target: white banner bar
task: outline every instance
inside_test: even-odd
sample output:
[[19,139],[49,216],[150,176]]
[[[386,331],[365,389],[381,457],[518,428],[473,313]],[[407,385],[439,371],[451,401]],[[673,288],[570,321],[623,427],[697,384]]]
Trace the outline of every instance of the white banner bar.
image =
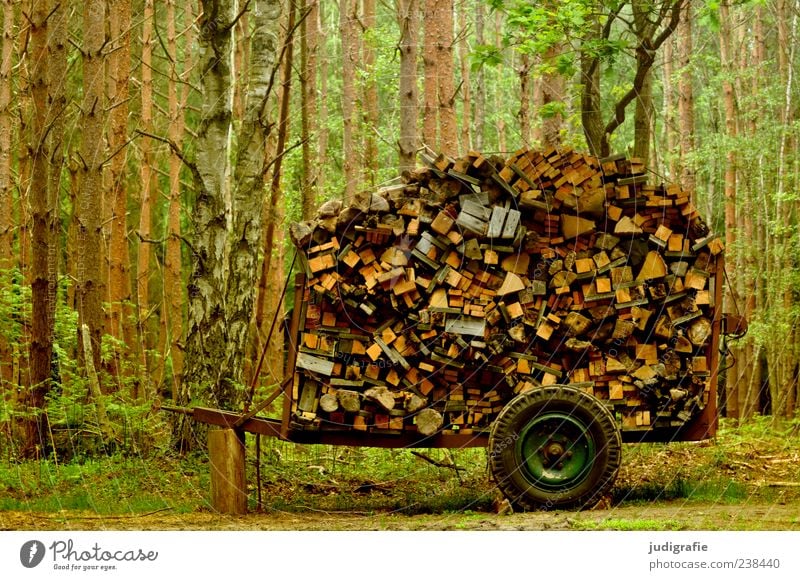
[[3,578],[16,579],[61,578],[108,578],[113,580],[151,578],[179,579],[190,573],[200,578],[234,579],[241,574],[257,573],[259,578],[350,580],[361,578],[419,580],[442,578],[495,579],[524,577],[603,578],[606,572],[626,577],[725,579],[749,578],[800,579],[800,532],[264,532],[0,532],[0,568]]

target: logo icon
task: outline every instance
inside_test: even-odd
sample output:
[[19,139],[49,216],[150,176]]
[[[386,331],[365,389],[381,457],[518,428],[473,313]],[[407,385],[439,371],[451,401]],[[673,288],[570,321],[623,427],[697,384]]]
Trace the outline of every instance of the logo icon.
[[20,560],[23,566],[27,568],[33,568],[39,565],[42,561],[45,555],[45,547],[43,543],[37,540],[30,540],[23,544],[20,550]]

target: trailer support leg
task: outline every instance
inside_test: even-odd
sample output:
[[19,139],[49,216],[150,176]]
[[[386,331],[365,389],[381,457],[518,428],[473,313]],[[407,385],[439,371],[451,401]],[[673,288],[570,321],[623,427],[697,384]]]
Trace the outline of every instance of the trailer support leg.
[[231,429],[213,429],[208,431],[208,446],[211,474],[211,496],[213,509],[220,513],[235,515],[247,514],[247,497],[245,471],[245,455],[244,432]]

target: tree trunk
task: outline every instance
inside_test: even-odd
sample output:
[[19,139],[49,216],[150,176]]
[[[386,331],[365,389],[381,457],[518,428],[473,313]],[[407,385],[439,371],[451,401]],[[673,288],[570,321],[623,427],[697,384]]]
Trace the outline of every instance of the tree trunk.
[[[230,371],[223,363],[229,346],[226,323],[225,298],[227,276],[228,232],[232,228],[230,180],[231,119],[233,94],[232,47],[232,27],[235,16],[235,0],[203,0],[198,39],[201,101],[201,113],[196,142],[197,153],[193,176],[196,199],[192,215],[193,241],[191,278],[188,283],[188,322],[184,374],[177,400],[180,405],[188,404],[191,399],[205,400],[220,408],[234,408],[236,398],[225,375]],[[182,450],[195,444],[189,436],[188,423],[181,418],[176,426],[177,447]]]
[[[13,232],[12,227],[14,179],[12,173],[12,151],[11,147],[14,124],[13,112],[11,108],[11,90],[13,82],[14,25],[15,21],[13,0],[3,0],[2,5],[3,14],[2,45],[0,52],[0,269],[6,269],[11,267],[13,263]],[[0,362],[3,370],[0,377],[6,379],[5,370],[6,355],[1,357]]]
[[664,171],[670,181],[678,182],[678,158],[677,143],[678,137],[676,129],[675,98],[675,92],[673,84],[674,66],[674,43],[671,39],[664,44],[662,73],[663,101],[663,140],[665,151],[665,166]]
[[319,36],[318,31],[319,9],[319,0],[304,0],[303,12],[309,11],[301,26],[301,114],[302,164],[301,184],[302,198],[302,218],[306,220],[311,219],[316,208],[317,176],[322,169],[316,145],[319,131],[317,109],[317,69]]
[[358,154],[355,137],[356,133],[356,96],[355,75],[356,67],[359,57],[356,47],[356,26],[358,7],[358,0],[339,0],[339,8],[340,14],[339,27],[342,49],[342,102],[343,136],[343,167],[345,183],[345,200],[352,200],[359,188],[358,167]]
[[81,110],[82,162],[81,191],[77,200],[77,278],[76,297],[80,328],[84,324],[88,326],[92,344],[95,369],[100,369],[101,342],[104,331],[104,318],[102,303],[106,296],[105,284],[100,261],[104,254],[102,250],[102,210],[100,201],[103,197],[103,163],[105,156],[104,138],[105,114],[103,81],[105,36],[105,2],[101,0],[86,0],[84,4],[83,99]]
[[[136,279],[137,321],[139,341],[137,347],[142,373],[142,382],[143,390],[133,395],[137,398],[151,398],[150,368],[146,353],[153,346],[151,336],[152,324],[148,321],[150,305],[150,285],[152,254],[150,242],[140,241],[138,245]],[[154,130],[153,123],[153,97],[152,60],[154,9],[153,0],[145,0],[142,26],[141,79],[141,123],[143,131],[152,134]],[[150,138],[142,138],[139,143],[141,153],[140,172],[141,189],[139,225],[139,239],[150,240],[152,236],[152,198],[157,189],[157,173]]]
[[[281,186],[282,170],[282,161],[290,129],[289,114],[291,91],[291,74],[293,63],[292,39],[287,37],[284,41],[287,48],[282,66],[282,83],[280,95],[280,105],[277,137],[274,155],[276,160],[273,166],[265,218],[266,222],[265,233],[262,243],[264,250],[264,258],[259,279],[259,290],[255,311],[256,328],[260,334],[257,343],[256,354],[259,358],[266,337],[264,327],[269,314],[274,301],[272,295],[275,291],[276,272],[282,278],[282,263],[283,255],[282,248],[276,248],[276,231],[282,222],[281,202],[283,197]],[[288,30],[292,29],[296,14],[292,3],[288,19]],[[281,245],[282,236],[277,242]]]
[[438,77],[440,73],[437,49],[437,40],[442,34],[441,23],[439,13],[441,9],[440,3],[436,0],[423,0],[424,4],[423,9],[424,32],[423,41],[423,76],[424,101],[422,125],[422,143],[437,152],[440,148],[440,143],[438,135],[439,120],[438,97]]
[[[164,264],[164,285],[166,302],[163,306],[166,312],[166,316],[169,356],[172,363],[172,388],[173,396],[181,391],[181,379],[184,364],[183,341],[183,291],[181,248],[181,184],[180,180],[182,164],[177,152],[172,150],[169,157],[169,192],[166,245]],[[181,82],[180,74],[178,70],[177,29],[175,0],[167,0],[167,49],[170,62],[170,71],[168,79],[168,115],[169,119],[168,134],[170,141],[180,148],[182,144],[184,129],[182,94],[187,89]],[[185,55],[186,59],[191,52],[186,50]]]
[[130,260],[128,243],[127,204],[128,200],[126,184],[127,172],[128,108],[130,74],[131,10],[130,0],[114,0],[110,5],[112,12],[110,35],[115,45],[109,59],[109,84],[111,91],[109,97],[110,116],[109,149],[113,156],[110,162],[110,169],[112,212],[110,237],[108,299],[110,306],[109,334],[115,338],[124,341],[125,347],[122,352],[117,351],[117,371],[129,377],[136,376],[129,364],[133,361],[128,353],[133,351],[136,340],[133,325],[129,322],[133,314],[130,307],[131,301]]
[[[486,116],[486,99],[485,72],[483,67],[480,67],[476,74],[475,87],[474,128],[473,132],[475,149],[482,151],[484,147]],[[485,8],[483,2],[479,1],[475,3],[475,43],[480,46],[485,44]]]
[[[31,151],[27,143],[31,132],[32,100],[31,75],[29,53],[30,47],[31,25],[21,25],[15,48],[19,71],[18,79],[19,111],[18,117],[19,121],[18,134],[20,143],[25,143],[25,146],[18,147],[18,235],[18,258],[17,262],[24,284],[30,285],[30,271],[31,249],[30,230],[31,224],[29,192],[32,169]],[[26,14],[31,15],[30,2],[26,2],[24,6]],[[21,22],[26,17],[20,13],[19,18]],[[29,379],[27,371],[24,376]]]
[[[236,15],[234,3],[230,0],[204,0],[200,29],[200,68],[202,75],[202,119],[197,138],[197,162],[193,169],[197,200],[192,215],[194,227],[192,277],[189,286],[189,321],[186,345],[186,361],[181,394],[201,397],[222,408],[236,408],[240,400],[243,364],[258,272],[257,261],[261,238],[261,209],[265,164],[265,148],[269,125],[267,101],[271,94],[269,85],[278,49],[276,30],[280,8],[277,0],[255,3],[251,15],[253,21],[249,83],[245,103],[245,113],[236,136],[237,147],[231,185],[227,160],[230,144],[233,71],[230,66],[232,55],[231,26]],[[183,434],[179,425],[177,434],[185,441]]]
[[377,142],[378,118],[378,99],[376,66],[376,11],[375,0],[362,0],[363,6],[362,24],[363,30],[363,79],[362,83],[363,99],[364,160],[363,165],[365,186],[374,187],[379,167],[379,154]]
[[[732,80],[733,65],[730,46],[732,29],[729,4],[729,0],[722,0],[719,10],[720,22],[719,40],[720,44],[720,56],[724,73],[723,82],[723,96],[726,136],[732,143],[736,136],[736,126],[737,116],[734,91]],[[725,242],[728,262],[735,264],[734,250],[736,239],[736,154],[733,147],[729,147],[726,156],[724,179],[725,217]],[[739,418],[737,377],[736,372],[728,372],[726,379],[726,392],[728,417]],[[727,311],[732,310],[731,305],[734,299],[730,292],[735,291],[729,287]]]
[[654,110],[652,90],[653,81],[652,76],[652,72],[648,72],[645,76],[642,83],[641,88],[636,99],[636,103],[634,117],[634,142],[633,155],[641,159],[645,167],[650,167],[650,149],[652,137],[652,131],[654,120]]
[[[13,83],[14,29],[15,18],[13,0],[3,0],[2,5],[3,14],[2,45],[0,52],[0,270],[8,270],[14,266],[13,241],[13,201],[14,179],[12,172],[12,152],[11,147],[14,128],[14,119],[11,107],[11,88]],[[11,384],[13,377],[13,349],[5,336],[0,336],[0,397],[4,397],[7,390],[12,393]]]
[[531,89],[530,82],[532,78],[531,73],[531,68],[532,64],[530,55],[526,53],[521,53],[520,58],[521,62],[516,71],[519,81],[519,100],[520,106],[517,115],[519,126],[521,146],[530,147],[532,134],[531,129],[530,107],[531,103]]
[[470,75],[469,49],[467,40],[468,38],[467,3],[466,0],[460,3],[458,9],[459,25],[459,56],[461,79],[460,89],[462,106],[461,125],[461,151],[465,152],[472,149],[471,130],[473,122],[472,115],[472,93]]
[[[604,143],[602,116],[600,104],[600,74],[599,59],[589,50],[583,49],[580,54],[581,74],[583,85],[581,92],[581,113],[582,125],[586,142],[590,153],[598,156],[603,155],[603,141]],[[598,21],[595,26],[599,34],[600,25]]]
[[[500,152],[508,152],[506,136],[506,124],[501,112],[503,109],[501,102],[500,94],[501,90],[497,82],[494,87],[493,95],[494,107],[497,117],[496,125],[497,139],[497,144]],[[503,17],[501,11],[495,11],[494,28],[494,41],[496,46],[502,46]]]
[[695,131],[693,77],[691,61],[693,50],[692,11],[692,2],[686,2],[681,14],[678,29],[678,59],[680,74],[678,85],[678,115],[680,157],[680,182],[683,190],[690,193],[693,202],[697,204],[696,195],[696,181],[693,163],[689,157],[695,150],[694,135]]
[[[321,58],[319,62],[319,77],[320,81],[319,102],[319,114],[317,126],[318,130],[318,151],[317,158],[321,160],[327,159],[328,145],[329,140],[328,119],[328,58]],[[324,17],[323,11],[325,4],[319,3],[317,27],[318,27],[317,37],[321,39],[324,52],[328,35],[323,27]],[[321,163],[317,169],[317,180],[316,184],[318,192],[325,191],[325,187],[326,183],[325,164]]]
[[[277,35],[280,6],[279,0],[271,0],[256,5],[251,46],[250,79],[245,102],[245,114],[239,133],[234,180],[233,199],[234,205],[232,241],[226,297],[227,323],[230,343],[223,363],[229,370],[228,384],[233,387],[241,384],[255,295],[259,275],[258,260],[262,244],[262,222],[261,217],[264,195],[264,174],[266,170],[265,148],[269,130],[268,108],[266,104],[270,96],[270,77],[278,63],[279,40]],[[293,31],[296,5],[292,2],[288,30]],[[288,112],[282,106],[280,125],[288,126]],[[291,63],[291,54],[287,51],[286,60]],[[288,65],[289,76],[292,69]]]
[[548,48],[544,56],[544,61],[549,64],[548,71],[552,68],[552,72],[546,72],[542,75],[541,84],[542,105],[547,108],[541,122],[542,126],[542,146],[549,146],[558,147],[561,142],[561,132],[564,126],[564,117],[560,106],[565,102],[566,84],[564,76],[557,71],[554,66],[556,60],[566,48],[560,42]]
[[399,100],[400,112],[400,134],[398,142],[399,156],[398,168],[400,172],[413,170],[416,164],[418,107],[417,70],[417,46],[419,34],[419,20],[417,0],[397,0],[398,21],[400,29],[399,51],[400,55]]
[[47,417],[45,407],[45,397],[51,386],[51,365],[56,294],[55,289],[56,272],[52,271],[55,239],[53,235],[52,227],[56,218],[54,200],[49,185],[49,165],[53,140],[48,135],[52,121],[48,102],[51,92],[48,64],[50,56],[49,31],[49,18],[52,7],[50,2],[45,1],[36,3],[30,17],[31,92],[33,107],[29,139],[29,149],[31,160],[30,198],[33,222],[31,263],[32,325],[30,349],[30,363],[31,385],[25,402],[29,412],[37,413],[35,418],[26,420],[23,428],[24,438],[22,454],[28,457],[34,456],[36,447],[44,447],[47,433]]
[[437,54],[439,125],[440,151],[447,155],[454,156],[458,155],[458,129],[454,106],[455,98],[454,67],[453,47],[454,43],[454,4],[453,0],[438,0],[438,13],[441,20],[439,27],[440,34],[437,38],[436,46]]

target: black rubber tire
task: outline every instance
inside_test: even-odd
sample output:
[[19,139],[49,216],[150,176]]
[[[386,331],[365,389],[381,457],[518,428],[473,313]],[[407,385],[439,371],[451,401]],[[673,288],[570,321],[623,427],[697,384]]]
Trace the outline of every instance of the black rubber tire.
[[[489,440],[489,459],[491,472],[500,490],[517,510],[583,509],[592,507],[611,489],[617,476],[621,462],[621,436],[613,415],[597,398],[573,387],[561,385],[550,385],[519,395],[506,405],[493,424]],[[590,441],[594,451],[574,482],[565,485],[563,489],[554,489],[538,484],[527,467],[518,440],[537,419],[551,415],[568,416],[571,423],[584,431],[583,437]]]

